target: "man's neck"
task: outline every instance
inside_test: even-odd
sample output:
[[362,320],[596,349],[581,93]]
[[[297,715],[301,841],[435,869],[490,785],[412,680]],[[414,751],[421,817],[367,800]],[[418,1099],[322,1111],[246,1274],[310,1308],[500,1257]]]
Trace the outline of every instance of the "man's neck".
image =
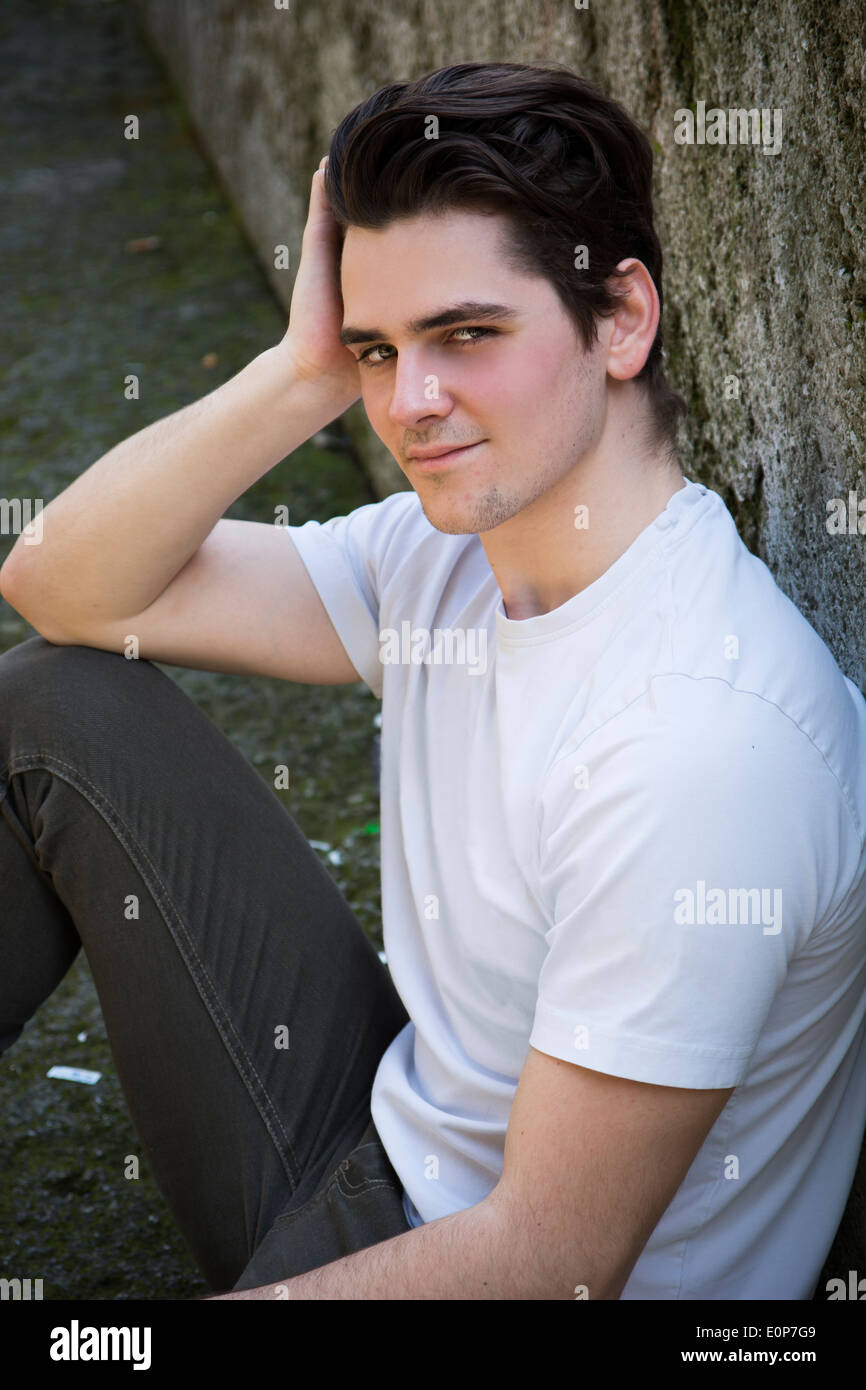
[[557,484],[512,518],[480,536],[492,570],[502,593],[507,618],[519,620],[544,614],[560,606],[597,580],[664,510],[671,496],[686,485],[678,462],[666,460],[662,453],[630,459],[622,453],[615,463],[604,449],[586,457]]

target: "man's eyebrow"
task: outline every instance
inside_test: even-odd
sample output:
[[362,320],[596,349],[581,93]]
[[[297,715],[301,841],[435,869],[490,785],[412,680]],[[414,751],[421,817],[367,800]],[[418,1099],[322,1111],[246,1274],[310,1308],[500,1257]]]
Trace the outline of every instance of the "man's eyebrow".
[[[431,330],[467,320],[509,320],[520,316],[518,310],[512,306],[494,303],[471,301],[463,301],[443,308],[430,315],[410,321],[405,327],[410,335],[419,335]],[[340,341],[344,346],[387,340],[389,334],[378,328],[363,328],[346,325],[339,334]]]

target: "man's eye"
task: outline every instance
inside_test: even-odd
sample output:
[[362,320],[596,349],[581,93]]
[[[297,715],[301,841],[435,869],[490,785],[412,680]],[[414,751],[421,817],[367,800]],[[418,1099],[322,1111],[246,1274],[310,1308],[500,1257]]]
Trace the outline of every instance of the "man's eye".
[[[496,330],[479,326],[453,328],[451,336],[461,333],[473,334],[478,336],[463,340],[466,345],[479,341],[485,337],[494,335]],[[391,347],[387,344],[379,344],[366,349],[356,361],[372,366],[381,365],[383,359],[375,360],[370,354],[379,353],[384,347]]]
[[380,365],[380,362],[372,360],[371,354],[381,351],[382,347],[388,345],[378,345],[369,348],[362,352],[357,360],[360,363],[373,366]]
[[493,335],[495,330],[480,326],[478,327],[462,327],[454,330],[455,333],[472,333],[480,336],[473,339],[469,339],[468,342],[477,341],[484,337]]

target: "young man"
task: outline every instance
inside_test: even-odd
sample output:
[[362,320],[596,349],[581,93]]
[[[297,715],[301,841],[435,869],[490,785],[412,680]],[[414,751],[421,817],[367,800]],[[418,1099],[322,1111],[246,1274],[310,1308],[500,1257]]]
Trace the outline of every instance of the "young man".
[[[203,402],[117,446],[44,510],[41,554],[16,549],[3,571],[3,592],[52,643],[117,652],[134,632],[142,658],[133,675],[169,701],[146,659],[323,682],[362,680],[382,699],[382,875],[384,936],[398,1008],[358,946],[339,1009],[355,1008],[363,975],[367,1013],[345,1022],[319,979],[319,1063],[330,1090],[299,1065],[289,1086],[273,1061],[263,975],[296,986],[296,959],[270,939],[237,991],[265,1021],[254,1043],[233,994],[219,1032],[274,1134],[291,1124],[288,1206],[252,1223],[251,1258],[228,1298],[809,1299],[846,1203],[866,1117],[866,701],[740,537],[720,497],[681,475],[674,447],[679,400],[665,383],[661,357],[661,255],[652,225],[650,144],[618,104],[561,68],[463,63],[377,93],[343,120],[314,182],[286,338]],[[220,519],[238,493],[360,395],[372,426],[406,474],[412,489],[329,521],[275,530]],[[235,986],[182,942],[198,922],[192,900],[173,936],[203,999]],[[34,780],[17,794],[31,845],[49,791]],[[155,1101],[135,1112],[144,1077],[123,1078],[139,1131],[163,1131]],[[193,1229],[177,1173],[151,1142],[162,1187]],[[360,1036],[367,1056],[347,1096],[334,1056],[355,1057]],[[335,939],[307,935],[303,969],[319,970]],[[82,937],[94,916],[59,890]],[[206,1105],[208,1054],[203,1043],[195,1094]],[[367,1203],[370,1224],[347,1227],[355,1199]],[[0,660],[0,692],[13,686],[13,652]],[[99,674],[120,689],[119,662],[106,656]],[[88,783],[110,777],[88,746]],[[377,1058],[366,1024],[387,1035]],[[328,1141],[310,1117],[315,1092]],[[224,950],[232,928],[212,914]],[[118,1007],[111,1042],[129,1025]]]

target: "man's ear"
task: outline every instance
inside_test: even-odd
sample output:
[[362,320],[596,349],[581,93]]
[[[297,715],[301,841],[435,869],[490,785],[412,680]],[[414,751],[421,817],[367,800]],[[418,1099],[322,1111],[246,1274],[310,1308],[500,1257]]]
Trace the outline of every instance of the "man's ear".
[[643,368],[654,342],[660,315],[660,308],[657,290],[645,264],[635,258],[626,258],[616,269],[629,269],[628,276],[615,276],[608,283],[620,300],[613,317],[613,329],[608,346],[607,370],[612,377],[623,380],[632,379]]

